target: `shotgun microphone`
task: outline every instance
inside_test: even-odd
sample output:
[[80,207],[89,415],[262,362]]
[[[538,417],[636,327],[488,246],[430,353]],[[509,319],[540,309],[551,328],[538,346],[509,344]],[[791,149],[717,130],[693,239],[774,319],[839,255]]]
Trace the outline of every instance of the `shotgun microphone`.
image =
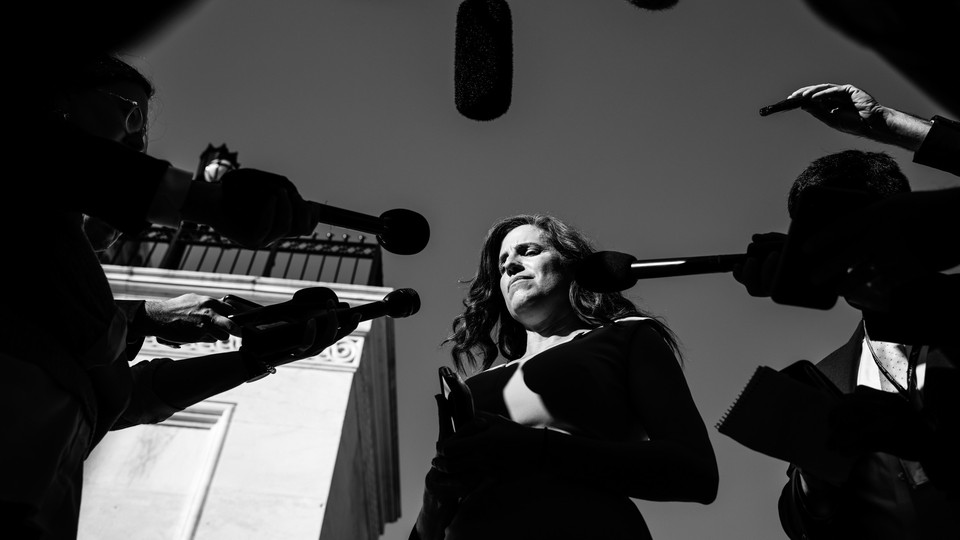
[[614,251],[595,252],[583,259],[579,264],[575,277],[576,282],[583,288],[591,291],[603,293],[623,291],[633,287],[639,279],[644,279],[712,273],[719,273],[732,271],[735,265],[743,263],[747,256],[743,254],[704,256],[666,259],[638,260],[634,256]]
[[673,7],[677,4],[678,0],[629,0],[627,1],[637,7],[653,11],[658,11]]
[[512,21],[509,7],[505,0],[464,0],[459,6],[456,23],[454,76],[456,109],[465,117],[479,121],[487,121],[497,118],[506,112],[511,102],[513,67]]
[[360,314],[360,321],[364,321],[385,316],[392,318],[403,318],[416,314],[420,308],[420,299],[418,293],[412,288],[401,288],[388,293],[382,300],[358,306],[337,310],[338,320],[345,321],[349,320],[355,315]]
[[392,253],[402,255],[411,255],[421,252],[429,241],[430,233],[429,224],[423,216],[410,210],[402,209],[389,210],[377,217],[310,201],[311,209],[319,222],[369,233],[375,234],[379,244],[386,250]]

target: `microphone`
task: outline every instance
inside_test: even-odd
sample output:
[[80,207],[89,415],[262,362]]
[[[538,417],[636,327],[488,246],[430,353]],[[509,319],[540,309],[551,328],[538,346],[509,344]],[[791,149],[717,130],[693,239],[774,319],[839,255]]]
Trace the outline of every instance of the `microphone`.
[[[336,292],[323,286],[298,290],[289,301],[267,306],[260,306],[255,303],[235,297],[230,298],[233,304],[250,310],[228,316],[244,328],[243,334],[244,344],[240,352],[246,350],[253,359],[248,367],[254,376],[248,382],[259,378],[270,372],[276,367],[321,352],[315,339],[320,339],[319,345],[325,347],[333,343],[325,341],[327,337],[332,339],[349,329],[344,327],[344,323],[359,315],[359,322],[383,316],[394,318],[406,317],[418,313],[420,306],[419,294],[413,289],[398,289],[386,295],[383,300],[364,305],[342,309],[333,308],[338,301]],[[332,309],[340,323],[338,328],[318,327],[310,319],[328,316]]]
[[[233,296],[225,297],[225,302],[234,306],[239,306],[246,311],[227,316],[239,325],[267,329],[278,326],[284,323],[301,322],[307,319],[323,315],[331,301],[335,304],[339,301],[335,291],[325,287],[313,287],[298,290],[289,301],[276,304],[264,306]],[[395,318],[409,317],[420,310],[420,300],[417,292],[409,287],[392,291],[381,300],[367,304],[343,309],[336,309],[339,320],[348,320],[356,314],[360,314],[360,320],[365,321],[384,316]]]
[[378,242],[384,249],[392,253],[402,255],[411,255],[421,252],[429,241],[430,233],[429,224],[423,216],[410,210],[401,209],[388,210],[378,217],[310,201],[311,208],[319,222],[375,234]]
[[627,0],[629,2],[637,7],[653,11],[658,11],[673,7],[677,4],[678,0]]
[[360,321],[364,321],[385,316],[392,318],[404,318],[416,314],[420,308],[420,301],[418,293],[414,289],[408,288],[394,290],[387,294],[382,300],[358,306],[337,310],[338,321],[348,321],[356,314],[360,314]]
[[225,296],[223,301],[232,307],[243,310],[227,317],[239,325],[244,327],[275,326],[280,323],[287,322],[297,322],[322,315],[331,301],[335,305],[339,300],[337,294],[331,289],[324,287],[311,287],[296,291],[290,300],[276,304],[265,306],[231,295]]
[[459,7],[457,15],[455,43],[455,64],[454,75],[456,108],[464,116],[473,120],[484,121],[495,119],[505,113],[509,107],[511,100],[513,69],[512,20],[509,7],[505,0],[464,0]]
[[639,279],[645,279],[711,273],[719,273],[732,271],[734,266],[743,262],[748,257],[744,254],[721,255],[666,259],[638,260],[634,256],[614,251],[604,251],[591,254],[581,261],[576,272],[575,279],[580,286],[589,291],[604,293],[623,291],[633,287]]

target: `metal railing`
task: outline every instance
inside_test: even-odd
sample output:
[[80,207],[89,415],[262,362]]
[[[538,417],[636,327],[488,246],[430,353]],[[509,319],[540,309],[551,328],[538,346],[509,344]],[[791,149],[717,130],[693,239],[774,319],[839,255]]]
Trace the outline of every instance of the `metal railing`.
[[316,233],[312,236],[283,239],[266,248],[258,249],[244,248],[221,236],[212,229],[202,225],[186,224],[178,230],[160,227],[152,227],[133,237],[124,235],[108,250],[100,254],[101,263],[108,264],[199,271],[227,274],[253,275],[289,279],[383,286],[381,247],[361,234],[353,241],[350,234],[342,233],[338,240],[332,231],[320,236]]

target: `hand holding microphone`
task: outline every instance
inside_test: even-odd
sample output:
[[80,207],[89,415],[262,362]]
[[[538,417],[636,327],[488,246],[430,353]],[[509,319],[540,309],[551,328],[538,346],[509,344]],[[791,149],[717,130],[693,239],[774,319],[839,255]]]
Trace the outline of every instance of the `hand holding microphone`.
[[229,297],[224,301],[245,311],[228,317],[242,328],[243,341],[241,350],[244,354],[254,380],[274,371],[277,366],[318,354],[324,349],[352,332],[359,322],[385,316],[396,318],[408,317],[418,312],[420,307],[419,295],[412,289],[398,289],[388,294],[380,301],[353,307],[339,301],[335,292],[326,287],[313,287],[297,291],[289,301],[264,307],[235,297]]
[[734,279],[744,285],[751,296],[760,297],[769,297],[772,291],[781,254],[787,239],[787,234],[774,232],[759,234],[753,234],[752,240],[747,249],[747,253],[742,263],[735,265],[732,272]]
[[182,219],[207,224],[224,236],[244,247],[257,248],[266,246],[281,238],[310,234],[316,226],[310,207],[303,199],[294,185],[284,176],[254,169],[239,168],[225,172],[219,182],[191,181],[181,212]]
[[293,183],[283,176],[254,169],[239,168],[227,171],[217,182],[190,181],[189,191],[181,213],[184,219],[208,224],[224,236],[245,247],[258,248],[266,246],[282,238],[310,235],[320,222],[374,234],[382,247],[392,253],[408,255],[422,251],[429,241],[430,233],[429,224],[423,216],[410,210],[402,209],[389,210],[377,217],[304,200]]

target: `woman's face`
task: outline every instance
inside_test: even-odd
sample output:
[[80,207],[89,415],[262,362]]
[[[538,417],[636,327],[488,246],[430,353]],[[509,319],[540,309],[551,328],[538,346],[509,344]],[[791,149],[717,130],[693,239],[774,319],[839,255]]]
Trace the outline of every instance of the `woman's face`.
[[568,297],[569,277],[563,272],[560,255],[551,247],[544,237],[543,231],[535,226],[525,224],[511,230],[503,239],[499,252],[500,290],[508,311],[512,317],[528,329],[533,328],[549,318],[554,318],[566,310],[571,310]]

